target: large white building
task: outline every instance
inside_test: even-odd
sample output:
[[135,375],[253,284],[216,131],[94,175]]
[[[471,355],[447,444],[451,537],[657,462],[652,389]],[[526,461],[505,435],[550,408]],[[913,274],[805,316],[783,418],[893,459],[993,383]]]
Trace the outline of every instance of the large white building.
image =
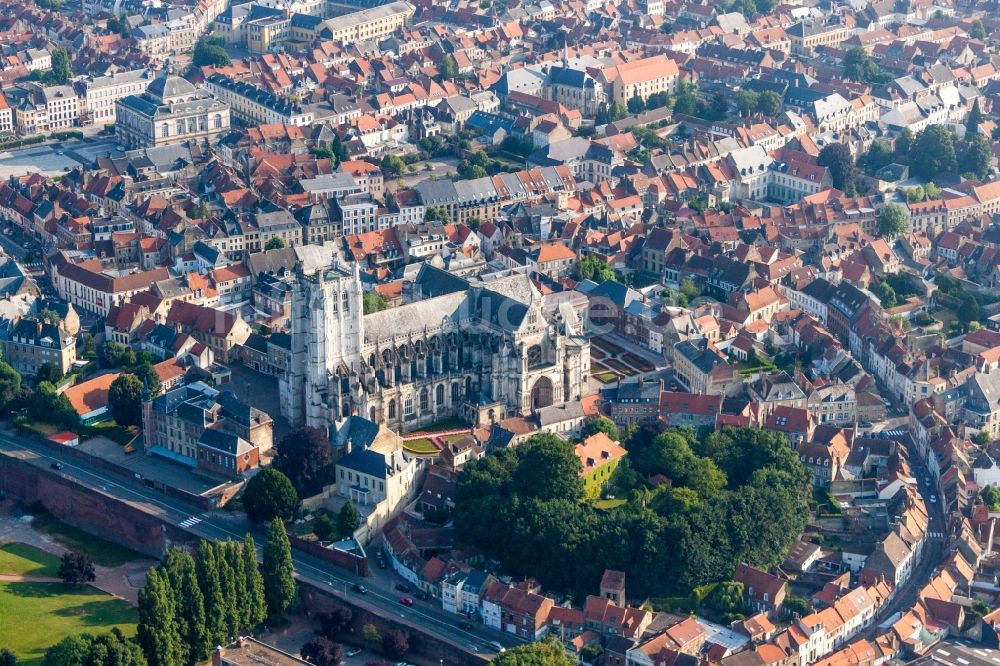
[[127,148],[141,148],[199,141],[209,141],[230,128],[230,107],[207,91],[196,87],[181,77],[165,71],[151,83],[143,94],[129,96],[115,102],[117,140]]
[[336,267],[297,276],[292,299],[290,369],[281,382],[281,411],[293,424],[320,427],[351,415],[361,415],[403,433],[446,419],[457,418],[484,425],[554,404],[579,400],[587,387],[590,358],[589,341],[582,336],[582,323],[570,306],[561,306],[555,315],[543,308],[542,297],[526,275],[495,276],[480,282],[470,281],[425,264],[414,282],[412,302],[364,316],[359,270]]
[[147,68],[120,72],[104,76],[89,78],[79,83],[80,111],[82,124],[105,124],[115,122],[115,106],[117,101],[131,95],[142,95],[153,80],[153,75]]

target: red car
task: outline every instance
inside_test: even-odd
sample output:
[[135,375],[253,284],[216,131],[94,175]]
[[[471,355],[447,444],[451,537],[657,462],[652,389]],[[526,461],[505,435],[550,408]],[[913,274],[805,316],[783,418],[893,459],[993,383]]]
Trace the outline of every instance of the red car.
[[401,597],[400,599],[400,603],[406,606],[411,606],[415,603],[414,602],[412,598],[407,596],[408,597]]

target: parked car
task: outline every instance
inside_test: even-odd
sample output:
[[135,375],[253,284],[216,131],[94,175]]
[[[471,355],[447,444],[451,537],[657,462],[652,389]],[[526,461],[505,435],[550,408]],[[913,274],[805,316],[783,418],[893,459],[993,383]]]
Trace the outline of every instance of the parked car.
[[423,590],[418,590],[420,591],[417,591],[415,596],[419,599],[423,601],[427,601],[430,597],[430,596],[427,592]]
[[52,462],[51,465],[52,469],[58,470],[62,470],[63,468],[64,467],[62,463],[58,462]]
[[354,591],[360,594],[367,594],[369,590],[366,586],[358,583],[354,583],[352,587],[353,591]]
[[489,641],[488,646],[498,653],[502,653],[505,652],[505,648],[497,641]]
[[413,598],[406,596],[400,598],[400,603],[405,606],[412,606],[414,603]]
[[395,589],[401,592],[407,592],[407,593],[411,591],[411,586],[404,582],[396,584]]
[[461,621],[463,622],[459,622],[458,627],[463,630],[468,631],[472,630],[472,628],[473,628],[471,623],[467,621]]

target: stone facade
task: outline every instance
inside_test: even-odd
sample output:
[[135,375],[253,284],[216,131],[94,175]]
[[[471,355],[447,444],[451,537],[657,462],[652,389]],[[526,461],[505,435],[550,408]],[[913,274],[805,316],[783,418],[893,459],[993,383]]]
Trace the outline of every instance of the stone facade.
[[425,265],[416,281],[413,302],[366,316],[362,314],[362,291],[357,269],[335,268],[298,278],[293,295],[290,370],[281,383],[281,411],[292,423],[322,427],[350,415],[361,415],[401,432],[412,431],[444,419],[461,418],[474,424],[486,424],[561,402],[579,400],[585,390],[590,359],[589,346],[575,313],[560,310],[558,319],[544,312],[541,296],[525,275],[502,276],[485,282],[472,282]]

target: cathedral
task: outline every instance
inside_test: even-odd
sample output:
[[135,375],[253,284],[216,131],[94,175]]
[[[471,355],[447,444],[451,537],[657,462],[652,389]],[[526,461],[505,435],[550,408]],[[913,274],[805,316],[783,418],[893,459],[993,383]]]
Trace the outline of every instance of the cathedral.
[[357,267],[336,266],[297,276],[292,297],[290,366],[281,383],[281,410],[293,425],[325,426],[352,415],[361,415],[400,432],[414,431],[446,419],[458,419],[482,427],[510,416],[527,415],[542,407],[580,399],[587,387],[591,350],[579,316],[568,304],[546,309],[542,296],[525,274],[466,279],[424,264],[409,289],[407,303],[364,316],[361,283]]

